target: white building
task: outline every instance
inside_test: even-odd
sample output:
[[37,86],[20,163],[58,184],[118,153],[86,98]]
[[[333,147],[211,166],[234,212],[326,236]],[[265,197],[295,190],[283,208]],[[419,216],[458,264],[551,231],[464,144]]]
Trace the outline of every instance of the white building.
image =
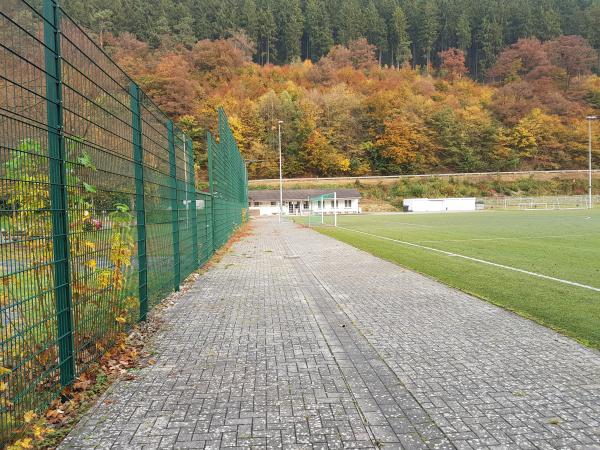
[[[308,215],[311,210],[313,214],[332,214],[336,212],[339,214],[360,214],[360,201],[361,195],[357,189],[336,189],[335,192],[337,200],[336,206],[333,198],[327,198],[322,201],[314,198],[323,195],[331,196],[334,192],[333,190],[307,189],[301,190],[283,190],[283,213],[286,215]],[[250,215],[256,216],[275,215],[279,214],[279,204],[280,194],[279,190],[250,190],[248,194]]]
[[435,212],[458,211],[476,211],[476,198],[443,198],[439,199],[418,198],[414,199],[404,199],[403,202],[404,212]]

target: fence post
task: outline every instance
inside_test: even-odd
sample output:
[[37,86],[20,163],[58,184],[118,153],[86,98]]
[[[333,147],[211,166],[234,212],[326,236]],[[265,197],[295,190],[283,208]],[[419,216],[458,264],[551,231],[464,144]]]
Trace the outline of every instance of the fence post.
[[188,167],[188,171],[190,174],[190,179],[186,188],[191,194],[191,200],[192,242],[193,256],[195,263],[195,268],[199,267],[198,237],[197,222],[197,202],[195,176],[195,168],[194,161],[193,142],[189,137],[184,135],[184,139],[186,143]]
[[146,234],[144,187],[143,153],[142,136],[142,128],[140,108],[140,93],[139,88],[133,81],[130,85],[130,106],[132,113],[132,138],[134,154],[135,168],[135,188],[136,192],[135,201],[137,232],[138,260],[138,285],[140,306],[139,317],[141,321],[146,320],[148,309],[147,265]]
[[215,211],[214,206],[215,208],[214,184],[214,179],[213,160],[214,162],[213,147],[214,149],[212,136],[209,131],[207,134],[207,144],[208,162],[209,184],[209,189],[211,197],[211,253],[214,253],[215,249],[215,222],[216,218]]
[[54,292],[56,305],[60,377],[61,384],[65,386],[71,383],[75,376],[74,342],[73,337],[72,294],[71,287],[68,208],[66,180],[67,175],[63,123],[63,118],[60,43],[60,10],[56,0],[44,0],[43,8],[46,80],[49,168],[50,197],[52,222],[54,273]]
[[171,203],[171,217],[172,223],[173,245],[174,270],[173,279],[173,286],[175,291],[179,291],[180,281],[180,261],[179,238],[178,200],[177,170],[176,163],[174,132],[174,127],[173,123],[170,119],[167,123],[169,152],[170,174],[173,190],[173,195]]

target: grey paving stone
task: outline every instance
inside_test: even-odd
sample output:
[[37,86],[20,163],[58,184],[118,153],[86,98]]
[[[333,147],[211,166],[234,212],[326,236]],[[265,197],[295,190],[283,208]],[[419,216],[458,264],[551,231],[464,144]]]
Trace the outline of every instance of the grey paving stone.
[[65,440],[61,448],[375,448],[382,445],[386,448],[600,448],[600,354],[538,325],[305,228],[258,219],[252,234],[234,245],[229,253],[197,281],[165,314],[165,324],[154,341],[156,364],[141,370],[135,380],[118,382]]

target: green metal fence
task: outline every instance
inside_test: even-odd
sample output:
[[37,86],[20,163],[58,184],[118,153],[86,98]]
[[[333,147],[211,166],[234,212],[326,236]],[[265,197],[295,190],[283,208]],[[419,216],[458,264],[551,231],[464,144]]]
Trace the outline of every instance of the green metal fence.
[[[219,112],[219,129],[220,141],[218,145],[209,133],[207,139],[209,151],[208,155],[210,191],[213,196],[214,226],[213,237],[214,245],[220,247],[229,239],[229,230],[238,226],[245,220],[245,209],[248,204],[247,191],[246,168],[222,108]],[[234,180],[244,180],[243,184]],[[244,208],[239,207],[244,204]]]
[[63,388],[99,358],[121,332],[136,321],[145,319],[148,309],[179,287],[182,280],[208,260],[244,220],[247,204],[246,169],[223,111],[219,111],[219,143],[209,136],[210,192],[197,192],[192,143],[53,0],[1,0],[0,11],[0,319],[0,443],[6,442],[21,429],[25,412],[44,410]]

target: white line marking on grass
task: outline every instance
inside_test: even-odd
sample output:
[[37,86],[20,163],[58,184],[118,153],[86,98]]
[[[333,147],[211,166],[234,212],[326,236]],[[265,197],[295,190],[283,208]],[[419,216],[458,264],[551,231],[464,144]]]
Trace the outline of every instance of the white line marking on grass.
[[434,240],[419,240],[418,243],[452,242],[467,242],[478,241],[519,240],[529,240],[558,238],[559,239],[563,238],[582,237],[586,237],[598,234],[600,233],[589,233],[587,234],[572,234],[558,235],[536,236],[514,237],[481,238],[463,239],[452,239],[444,240],[446,239]]
[[438,226],[421,224],[408,222],[398,222],[389,221],[385,222],[377,222],[377,226],[387,225],[400,226],[413,227],[434,228],[438,228]]
[[405,241],[390,238],[373,234],[344,227],[337,226],[338,228],[349,231],[401,244],[409,246],[423,249],[453,257],[461,258],[475,262],[521,273],[539,278],[557,282],[568,285],[591,290],[596,292],[600,292],[600,288],[595,287],[538,273],[525,270],[481,259],[446,251]]

